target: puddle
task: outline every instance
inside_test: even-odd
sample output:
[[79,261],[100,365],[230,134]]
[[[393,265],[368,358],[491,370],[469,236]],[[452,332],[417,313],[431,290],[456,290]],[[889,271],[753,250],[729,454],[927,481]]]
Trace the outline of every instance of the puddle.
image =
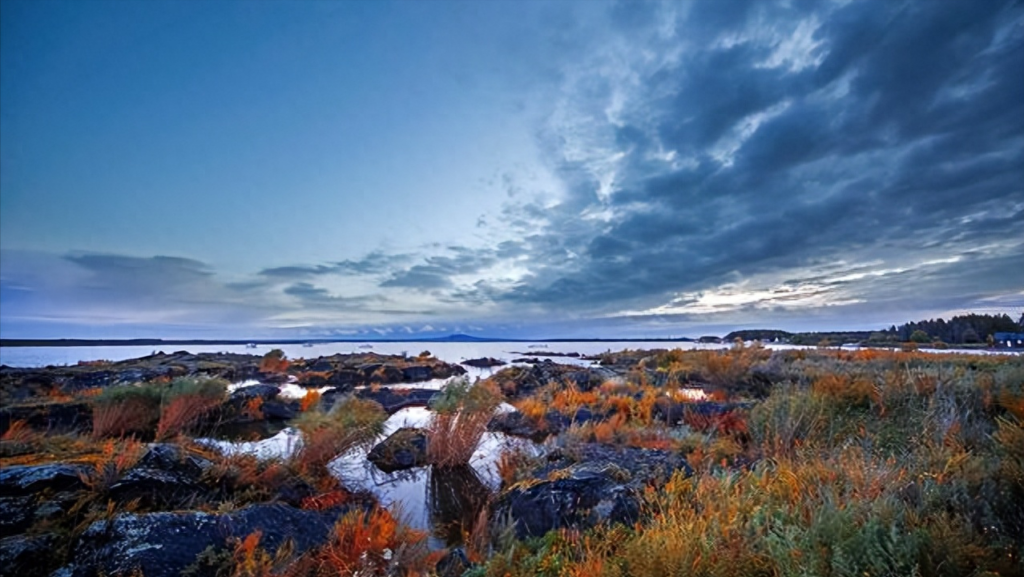
[[[535,454],[542,453],[541,447],[531,441],[496,433],[486,432],[467,466],[445,470],[423,467],[391,473],[383,473],[365,458],[370,447],[356,448],[338,457],[328,465],[330,471],[349,489],[370,491],[385,506],[397,511],[404,522],[413,528],[427,531],[430,535],[430,546],[438,548],[459,544],[464,530],[469,531],[487,500],[501,485],[496,463],[504,450],[519,449]],[[260,441],[238,442],[213,439],[197,439],[198,443],[219,449],[227,454],[248,453],[263,458],[288,458],[301,444],[301,433],[292,427],[287,427],[271,437]],[[401,427],[425,427],[429,422],[432,412],[424,407],[410,407],[398,411],[385,422],[380,441]],[[502,412],[515,409],[504,402],[496,411]]]

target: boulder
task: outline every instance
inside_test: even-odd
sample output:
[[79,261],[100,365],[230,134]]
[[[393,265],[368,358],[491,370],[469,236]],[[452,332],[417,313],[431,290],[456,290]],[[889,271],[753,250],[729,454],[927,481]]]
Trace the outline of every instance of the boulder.
[[25,495],[49,490],[55,492],[65,490],[77,490],[85,487],[80,477],[89,473],[89,468],[82,465],[74,465],[62,463],[53,463],[41,465],[26,465],[5,467],[0,470],[0,495],[8,496]]
[[179,446],[165,443],[153,443],[148,449],[139,462],[122,476],[109,490],[110,498],[123,502],[135,499],[149,507],[170,508],[185,507],[206,490],[199,482],[202,472],[212,465],[209,461],[200,457],[188,454]]
[[493,508],[492,519],[511,519],[517,537],[523,539],[542,536],[550,530],[569,528],[584,530],[603,522],[636,523],[639,511],[639,499],[635,491],[606,472],[585,468],[571,471],[566,477],[550,481],[544,481],[528,486],[515,486],[498,498]]
[[639,496],[647,485],[663,482],[678,470],[688,475],[693,472],[683,458],[668,451],[633,448],[616,448],[598,444],[587,444],[572,448],[571,452],[556,452],[530,473],[537,482],[514,485],[497,498],[492,508],[491,519],[508,519],[514,524],[517,538],[540,537],[550,530],[563,528],[588,529],[600,523],[632,523],[637,520],[640,502]]
[[505,361],[489,357],[484,357],[482,358],[470,359],[462,362],[461,364],[477,368],[489,368],[506,365]]
[[201,512],[167,512],[143,514],[121,514],[109,521],[99,521],[87,527],[75,545],[72,564],[59,571],[69,577],[94,577],[98,575],[129,575],[138,572],[149,577],[176,577],[209,547],[229,548],[232,539],[242,539],[257,531],[261,532],[259,546],[272,555],[287,540],[292,540],[295,555],[322,543],[328,538],[336,520],[346,510],[341,507],[325,511],[306,511],[280,504],[258,504],[226,515]]
[[381,405],[389,415],[394,413],[404,408],[416,406],[427,406],[440,392],[432,389],[407,389],[381,388],[377,390],[361,389],[356,391],[355,396],[362,399],[375,401]]
[[423,365],[413,365],[402,368],[403,380],[407,382],[412,382],[429,380],[434,377],[431,367]]
[[30,527],[34,520],[35,500],[33,496],[0,496],[0,535],[14,535],[22,533]]
[[367,457],[368,460],[381,470],[388,473],[427,465],[427,438],[425,430],[409,427],[402,427],[372,448]]
[[41,535],[27,536],[23,535],[6,537],[0,540],[0,565],[3,569],[4,574],[31,577],[49,575],[54,556],[51,550],[58,544],[58,539],[53,534],[43,534]]

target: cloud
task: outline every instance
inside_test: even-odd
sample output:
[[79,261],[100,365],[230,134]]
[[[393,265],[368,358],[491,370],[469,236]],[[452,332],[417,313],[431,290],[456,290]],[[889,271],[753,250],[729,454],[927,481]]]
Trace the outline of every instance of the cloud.
[[[838,4],[697,3],[676,15],[667,6],[641,7],[659,17],[638,15],[625,26],[610,25],[590,61],[567,72],[542,134],[565,189],[559,203],[542,209],[536,204],[510,209],[534,232],[520,244],[528,251],[528,272],[517,285],[494,296],[499,302],[593,315],[666,307],[677,295],[736,285],[737,280],[772,275],[809,276],[816,263],[843,260],[853,266],[882,259],[889,268],[916,267],[918,263],[954,256],[962,258],[942,274],[906,273],[876,284],[858,283],[858,301],[890,298],[889,285],[905,292],[920,290],[919,282],[943,282],[945,305],[966,304],[979,295],[1024,286],[1024,273],[1003,273],[998,283],[971,273],[1010,259],[1022,248],[1014,231],[1024,215],[1024,89],[1018,73],[1024,66],[1024,17],[1019,3],[861,2]],[[852,300],[829,290],[795,302],[806,308]]]

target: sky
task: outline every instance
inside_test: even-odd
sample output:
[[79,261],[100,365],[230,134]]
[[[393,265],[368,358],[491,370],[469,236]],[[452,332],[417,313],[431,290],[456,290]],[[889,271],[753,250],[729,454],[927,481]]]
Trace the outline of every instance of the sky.
[[699,336],[743,328],[864,330],[966,312],[1021,315],[1024,304],[1024,3],[998,0],[887,0],[627,2],[453,1],[412,2],[4,0],[0,5],[0,335],[5,338],[415,338],[457,333],[522,338]]

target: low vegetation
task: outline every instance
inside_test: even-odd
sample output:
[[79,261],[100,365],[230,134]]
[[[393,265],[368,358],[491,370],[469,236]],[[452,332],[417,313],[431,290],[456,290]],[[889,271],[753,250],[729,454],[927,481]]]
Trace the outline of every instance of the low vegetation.
[[[477,523],[463,526],[469,576],[879,576],[1021,576],[1024,563],[1024,360],[1019,356],[881,350],[771,350],[740,344],[724,351],[624,351],[605,355],[601,363],[616,370],[602,382],[564,377],[517,391],[508,399],[535,428],[549,428],[545,449],[565,460],[587,446],[651,449],[686,459],[690,469],[636,488],[640,506],[636,523],[568,526],[537,538],[515,539],[510,519],[490,518],[485,506]],[[20,420],[8,424],[0,442],[0,466],[61,462],[79,467],[81,484],[61,515],[33,519],[25,533],[58,537],[49,571],[71,559],[73,545],[89,525],[128,512],[191,510],[225,514],[256,503],[281,502],[306,511],[339,511],[330,538],[302,552],[285,545],[270,547],[259,531],[236,539],[225,549],[209,550],[194,561],[191,574],[242,575],[431,575],[444,550],[432,552],[425,533],[407,528],[396,514],[345,488],[327,467],[336,456],[379,439],[388,414],[377,403],[345,396],[324,412],[319,394],[309,393],[291,424],[301,432],[301,443],[287,459],[224,454],[192,440],[212,428],[226,399],[226,382],[214,379],[182,378],[80,392],[63,402],[88,405],[94,418],[86,429],[57,435]],[[434,415],[428,426],[428,459],[435,471],[450,473],[469,462],[504,395],[495,381],[454,380],[431,404]],[[126,492],[124,482],[149,449],[148,441],[173,441],[181,460],[196,459],[207,463],[185,494],[149,496]],[[565,469],[550,469],[551,458],[519,448],[502,455],[496,467],[504,491],[569,477]],[[629,478],[628,462],[615,474]]]
[[436,467],[449,468],[468,464],[478,446],[496,407],[500,404],[502,397],[496,386],[488,382],[481,381],[471,385],[465,377],[448,383],[431,404],[433,414],[427,429],[427,460]]

